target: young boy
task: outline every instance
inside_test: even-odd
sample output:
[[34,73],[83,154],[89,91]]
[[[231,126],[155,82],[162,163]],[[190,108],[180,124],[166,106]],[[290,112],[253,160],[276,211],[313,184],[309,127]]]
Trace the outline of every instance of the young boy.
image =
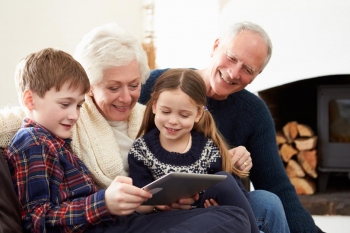
[[79,117],[80,108],[84,102],[84,96],[90,89],[89,80],[82,66],[68,54],[62,51],[48,48],[35,53],[31,54],[19,64],[15,77],[18,94],[26,115],[21,128],[10,142],[4,152],[11,174],[14,186],[20,203],[22,223],[25,232],[164,232],[229,232],[234,228],[242,232],[250,232],[249,222],[245,212],[238,208],[226,206],[203,209],[171,211],[144,215],[140,215],[134,212],[144,201],[151,198],[152,194],[132,185],[132,180],[127,177],[117,177],[107,189],[98,190],[87,168],[71,149],[70,142],[71,129]]

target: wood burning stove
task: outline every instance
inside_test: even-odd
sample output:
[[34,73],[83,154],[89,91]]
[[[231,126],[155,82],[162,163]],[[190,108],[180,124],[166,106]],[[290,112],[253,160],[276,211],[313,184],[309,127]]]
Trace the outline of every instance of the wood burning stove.
[[[350,103],[350,74],[343,74],[341,75],[331,75],[305,79],[259,91],[258,95],[266,102],[275,123],[276,131],[280,130],[288,122],[293,121],[310,126],[318,137],[317,147],[318,165],[318,179],[317,177],[318,191],[322,192],[326,190],[328,180],[330,173],[350,173],[350,144],[345,137],[350,135],[345,133],[345,136],[340,136],[333,132],[338,123],[340,121],[349,123],[349,117],[339,117],[340,112],[339,108],[344,109],[349,114]],[[342,130],[349,130],[348,126],[342,126]],[[336,121],[338,122],[334,127]]]
[[350,179],[350,85],[319,85],[317,89],[317,118],[318,146],[318,162],[319,178],[318,182],[320,191],[325,191],[327,184],[330,172],[347,172]]

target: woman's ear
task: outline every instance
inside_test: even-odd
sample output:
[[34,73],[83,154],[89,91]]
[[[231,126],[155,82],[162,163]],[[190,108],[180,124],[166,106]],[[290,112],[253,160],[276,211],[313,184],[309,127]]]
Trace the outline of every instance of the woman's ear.
[[27,109],[31,111],[32,110],[34,110],[34,101],[33,92],[30,90],[25,90],[23,94],[22,99],[23,104]]
[[92,97],[93,96],[93,92],[91,88],[90,91],[89,90],[88,95]]

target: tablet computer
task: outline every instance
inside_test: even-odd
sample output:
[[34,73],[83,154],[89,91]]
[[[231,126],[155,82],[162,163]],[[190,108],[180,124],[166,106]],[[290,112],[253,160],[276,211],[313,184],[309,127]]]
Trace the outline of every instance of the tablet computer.
[[168,205],[177,201],[182,198],[187,198],[192,196],[208,188],[213,185],[218,183],[226,179],[227,175],[204,174],[186,173],[182,173],[174,172],[166,175],[162,177],[143,187],[143,189],[149,191],[154,195],[152,197],[142,204],[145,205]]

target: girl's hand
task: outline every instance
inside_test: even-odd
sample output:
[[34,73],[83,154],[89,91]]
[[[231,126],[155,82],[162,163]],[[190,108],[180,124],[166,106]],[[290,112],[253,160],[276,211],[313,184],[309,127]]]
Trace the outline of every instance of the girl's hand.
[[243,146],[237,146],[239,147],[232,148],[229,152],[231,155],[231,161],[234,166],[238,169],[242,171],[249,172],[253,166],[252,161],[250,154],[250,152]]
[[177,203],[173,203],[170,205],[171,209],[191,209],[191,205],[197,200],[199,199],[199,194],[197,194],[189,198],[180,199]]
[[215,200],[211,198],[212,199],[206,200],[205,200],[204,204],[204,208],[206,208],[210,206],[219,206],[219,205]]

